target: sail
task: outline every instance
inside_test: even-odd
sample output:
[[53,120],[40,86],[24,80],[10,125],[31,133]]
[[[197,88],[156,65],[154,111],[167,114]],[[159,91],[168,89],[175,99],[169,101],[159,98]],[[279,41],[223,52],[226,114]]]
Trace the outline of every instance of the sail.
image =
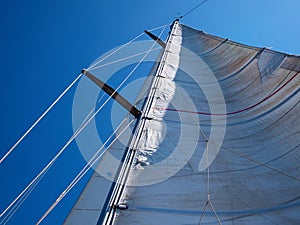
[[[130,150],[127,154],[117,183],[110,193],[105,191],[107,206],[95,193],[103,194],[102,190],[109,190],[102,185],[104,178],[95,174],[90,181],[88,187],[96,190],[83,192],[80,202],[82,206],[97,200],[101,202],[90,212],[95,214],[92,224],[136,224],[140,225],[167,224],[235,224],[243,225],[262,224],[300,224],[300,149],[299,145],[300,135],[299,101],[300,67],[300,57],[273,51],[269,49],[248,46],[201,32],[175,21],[145,103],[138,105],[143,113],[136,126],[136,131],[129,144]],[[85,214],[84,210],[78,210],[79,214]],[[102,211],[102,219],[98,220]]]

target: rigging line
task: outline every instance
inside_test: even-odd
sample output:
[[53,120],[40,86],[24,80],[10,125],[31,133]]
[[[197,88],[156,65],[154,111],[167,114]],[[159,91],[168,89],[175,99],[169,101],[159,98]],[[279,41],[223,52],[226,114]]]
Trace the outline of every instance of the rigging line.
[[201,225],[203,217],[208,205],[210,205],[211,208],[215,216],[218,221],[219,224],[222,225],[221,221],[215,209],[214,208],[210,198],[210,167],[208,163],[209,162],[208,157],[208,140],[206,140],[206,150],[205,148],[206,157],[207,175],[207,200],[204,207],[199,220],[198,225]]
[[[95,117],[95,116],[106,103],[111,98],[108,98],[106,102],[101,106],[93,116],[93,117],[88,120],[87,123],[74,133],[74,134],[71,138],[63,148],[50,162],[41,172],[23,191],[22,192],[1,214],[0,217],[2,217],[13,204],[30,189],[31,189],[34,184],[36,185],[41,178],[43,176],[44,176],[48,169],[52,166],[55,161],[59,156],[71,142],[71,141],[75,139],[76,137],[84,128],[91,120],[91,119]],[[131,74],[128,75],[127,80],[129,77],[134,71],[145,57],[143,57],[143,58],[131,73]],[[79,79],[82,74],[80,74],[74,83]],[[124,80],[125,81],[121,83],[118,88],[126,81]],[[147,55],[149,53],[148,51]],[[151,49],[153,46],[150,48]],[[37,182],[36,184],[34,183]]]
[[202,212],[199,220],[198,225],[201,225],[204,214],[206,210],[207,206],[209,203],[210,202],[206,201],[204,207],[203,206],[203,211]]
[[21,137],[9,150],[1,159],[0,162],[1,163],[7,158],[18,145],[31,131],[45,116],[54,106],[69,90],[78,80],[82,75],[83,74],[79,74],[77,77],[58,97],[47,109],[33,124]]
[[[1,224],[9,214],[11,214],[13,210],[14,210],[13,214],[10,216],[8,220],[10,220],[10,219],[13,215],[23,203],[36,186],[46,173],[44,173],[33,185],[33,186],[28,189],[26,193],[22,196],[13,208],[9,213],[0,223]],[[103,145],[101,149],[100,148],[96,154],[97,154],[101,151],[104,145],[107,144],[108,140],[103,144]],[[116,129],[116,131],[118,130],[123,123],[127,117],[126,117]],[[79,180],[70,188],[71,189],[76,185]],[[84,176],[87,171],[78,179],[81,179],[83,175]],[[83,121],[86,121],[89,115],[85,118],[85,120]],[[110,140],[114,133],[109,137]],[[99,156],[96,160],[97,163],[97,160],[102,156]],[[90,164],[90,163],[92,159],[91,159],[88,164]],[[129,125],[128,126],[133,122],[131,121]],[[81,124],[81,126],[82,126],[84,122]],[[91,165],[91,166],[92,167],[94,164]],[[69,192],[68,190],[66,194]],[[8,222],[7,220],[5,224]],[[125,130],[127,128],[126,126]],[[110,147],[109,145],[108,149]],[[88,169],[89,171],[89,168]]]
[[105,94],[104,92],[101,96],[96,102],[95,106],[93,107],[92,108],[87,115],[80,125],[79,127],[82,127],[85,122],[90,118],[93,112],[95,112],[94,109],[95,111],[95,107],[96,109],[98,105],[104,97],[105,95]]
[[188,15],[201,6],[209,0],[205,0],[203,1],[193,8],[184,14],[185,15],[178,17],[181,19]]
[[136,40],[140,37],[144,35],[144,32],[141,33],[134,38],[128,42],[122,45],[104,57],[100,59],[98,59],[100,60],[96,62],[88,67],[87,70],[90,70],[97,65],[117,52],[119,51],[131,43]]
[[[148,51],[143,51],[145,52],[139,52],[141,53],[134,54],[130,56],[124,57],[120,59],[104,64],[91,68],[90,71],[92,71],[96,69],[104,67],[118,62],[124,61],[128,59],[133,58],[137,56],[145,54]],[[150,51],[150,52],[154,51],[159,50],[162,48],[160,47],[156,48],[155,48]]]
[[[141,55],[147,53],[147,51],[143,51],[145,52],[138,53],[134,55],[122,58],[115,61],[110,62],[105,64],[100,65],[91,69],[92,70],[106,66],[107,66],[111,64],[125,60],[133,57]],[[85,119],[83,123],[82,121],[82,124],[85,122],[92,113],[94,109],[94,107],[93,107],[88,114]],[[96,105],[102,100],[105,95],[105,94],[104,92],[98,100],[97,99]],[[162,48],[160,47],[156,48],[155,48],[149,51],[150,52],[160,49]],[[140,100],[136,103],[134,104],[136,104],[140,101],[142,100],[142,99]],[[160,26],[159,28],[161,28]]]
[[[135,139],[133,142],[132,141],[129,148],[131,149],[135,149],[138,143],[138,139],[137,137],[140,137],[140,134],[139,134],[142,130],[143,124],[140,124],[138,128],[137,127],[138,131],[138,134]],[[126,173],[126,168],[127,167],[123,168],[122,169],[120,172],[120,177],[119,175],[117,183],[122,184],[126,184],[125,183],[126,181],[123,183],[122,179],[123,180],[124,180],[128,179],[125,177],[123,178],[124,173]],[[166,25],[162,30],[158,37],[159,38],[160,38],[166,28]],[[153,46],[157,43],[155,41],[152,46]],[[145,107],[147,108],[147,106]],[[147,109],[145,110],[147,111]],[[153,95],[154,97],[154,94]],[[149,111],[148,112],[149,114]]]
[[98,104],[99,104],[106,94],[107,93],[102,93],[101,97],[97,100],[95,106],[91,108],[91,109],[83,121],[79,127],[83,126],[84,123],[89,119],[93,112],[96,112],[94,111],[96,107],[97,109]]
[[164,28],[164,30],[166,26],[170,26],[170,24],[166,24],[155,28],[149,29],[150,33],[152,31],[158,30]]
[[218,215],[217,214],[216,210],[215,210],[211,201],[209,201],[210,206],[214,213],[218,221],[219,225],[222,225],[221,221]]
[[[131,141],[129,149],[135,149],[135,147],[138,143],[139,137],[140,137],[140,133],[142,130],[144,125],[142,121],[142,124],[139,124],[137,130],[137,135],[134,141]],[[124,185],[127,179],[127,177],[123,175],[126,173],[126,172],[128,168],[123,166],[122,166],[117,182],[118,184],[122,184]],[[119,190],[120,186],[118,186],[114,191],[112,197],[113,195],[111,202],[114,203],[114,202],[117,197]],[[146,109],[144,113],[145,116],[147,111],[149,114],[149,111],[148,110],[151,104],[151,100],[148,99],[146,104],[144,108]],[[156,85],[153,83],[152,83],[150,90],[149,96],[150,96],[154,97],[154,94],[156,90],[151,88]],[[158,68],[158,74],[160,73],[162,69],[161,67],[163,67],[161,63]],[[160,37],[163,33],[166,27],[164,27],[159,36]],[[128,162],[127,161],[127,157],[131,158],[127,155],[124,161]],[[158,82],[156,81],[158,80],[154,81],[154,82]],[[123,182],[124,179],[124,184]],[[149,103],[149,107],[148,105]],[[128,160],[130,160],[129,158]]]
[[[108,98],[104,103],[105,104],[110,100],[115,93],[119,91],[120,88],[129,78],[136,70],[148,55],[151,51],[156,43],[157,42],[154,42],[141,59],[131,71],[127,76],[119,85],[115,90]],[[159,36],[160,37],[164,31],[166,26],[165,26],[163,30],[161,32]]]
[[265,163],[260,162],[246,155],[232,150],[226,147],[222,146],[220,147],[223,148],[228,151],[232,153],[248,160],[265,167],[271,169],[273,171],[281,174],[288,177],[300,182],[300,179],[289,174],[281,170],[280,170],[268,165]]
[[71,137],[67,142],[60,150],[52,159],[44,168],[29,184],[11,203],[10,204],[0,215],[0,218],[16,203],[39,178],[40,177],[47,172],[57,159],[64,151],[68,146],[80,133],[89,123],[98,113],[104,106],[108,101],[111,98],[108,98],[99,108],[93,115],[93,116],[89,118],[83,126],[80,126]]
[[[121,82],[112,94],[113,95],[110,95],[102,105],[96,112],[88,121],[87,123],[89,123],[96,115],[112,97],[121,87],[129,78],[136,70],[148,55],[153,49],[155,42],[145,53],[145,54],[135,67],[134,67],[124,80]],[[161,36],[166,26],[167,25],[165,25],[163,30],[160,35]],[[92,109],[89,114],[88,116],[89,116],[93,109]],[[102,95],[101,100],[103,96],[104,95]]]
[[[6,210],[12,206],[12,205],[17,204],[21,201],[23,202],[27,197],[22,201],[23,197],[24,199],[24,195],[28,195],[31,193],[31,192],[35,187],[46,173],[50,168],[52,166],[49,166],[42,174],[41,172],[36,178],[38,179],[34,179],[33,182],[26,187],[25,191],[20,194],[9,206],[0,216],[1,217],[8,211]],[[73,138],[74,139],[80,132],[78,129],[71,138],[71,139]],[[85,120],[84,121],[86,121],[89,115],[85,118]],[[83,126],[83,122],[80,128]],[[27,193],[30,189],[30,192],[27,194]],[[49,165],[48,163],[47,167]],[[41,176],[38,176],[40,175],[41,173]],[[15,208],[15,207],[16,206],[12,207]],[[89,123],[88,121],[87,123]],[[32,187],[33,185],[34,187]]]
[[124,132],[132,123],[136,119],[132,119],[126,126],[114,139],[104,151],[98,156],[97,156],[104,147],[110,140],[113,136],[119,129],[121,127],[128,117],[128,115],[120,124],[118,127],[110,136],[106,141],[98,150],[90,160],[84,167],[77,175],[68,186],[60,195],[56,200],[48,209],[39,220],[35,225],[39,225],[52,211],[59,203],[68,193],[81,179],[89,170],[107,151]]
[[211,208],[213,212],[217,219],[219,225],[222,225],[221,221],[214,208],[211,202],[212,201],[206,201],[205,206],[204,204],[204,209],[201,214],[200,221],[199,219],[198,225],[201,225],[203,217],[208,205],[210,205]]
[[[109,138],[106,143],[103,144],[101,148],[97,151],[93,157],[73,180],[68,186],[61,194],[57,199],[45,213],[37,223],[37,225],[41,223],[47,216],[68,193],[81,179],[89,170],[102,156],[114,143],[132,123],[135,120],[133,119],[116,137],[104,151],[95,159],[95,158],[98,154],[103,148],[108,141],[112,136],[113,134]],[[122,122],[123,123],[125,120]],[[121,123],[120,126],[122,125]]]
[[[136,119],[132,119],[126,126],[116,137],[102,153],[98,156],[98,154],[108,142],[108,141],[105,143],[103,145],[95,154],[85,167],[82,170],[77,176],[77,181],[74,181],[74,182],[70,188],[66,189],[68,191],[64,194],[67,194],[88,171],[102,156],[115,142],[125,131],[134,121]],[[127,118],[127,117],[121,122],[124,123]],[[121,123],[120,126],[115,130],[118,130],[122,125]],[[109,140],[112,136],[112,134],[110,138],[109,136]],[[80,177],[79,175],[81,173]],[[96,157],[97,155],[97,158]],[[85,169],[85,172],[84,170]]]
[[43,177],[46,174],[42,174],[44,175],[40,177],[38,181],[35,182],[33,186],[29,189],[28,190],[19,200],[9,212],[3,219],[0,223],[4,225],[8,223],[13,216],[17,211],[19,208],[31,193],[39,182]]
[[[144,56],[134,68],[128,75],[119,85],[115,90],[115,92],[106,99],[106,100],[93,115],[92,117],[88,119],[86,123],[76,131],[68,141],[62,148],[55,156],[44,168],[31,182],[9,205],[0,215],[1,218],[15,203],[20,197],[24,195],[24,194],[42,174],[46,173],[48,169],[52,166],[57,159],[64,151],[69,145],[81,132],[89,123],[98,113],[106,104],[112,97],[129,78],[134,72],[142,62],[149,52],[148,51]],[[149,51],[152,49],[155,44],[155,42],[149,49]],[[162,31],[161,35],[164,32]]]
[[[115,210],[112,206],[113,205],[119,200],[119,198],[123,191],[128,178],[127,176],[129,172],[128,169],[128,165],[131,165],[133,154],[130,154],[128,150],[123,162],[126,162],[121,168],[118,174],[118,178],[115,186],[113,187],[111,197],[106,200],[105,207],[109,211],[105,212],[106,216],[105,216],[101,213],[100,217],[103,217],[104,222],[100,222],[107,223],[107,220],[109,220],[114,216]],[[138,141],[141,134],[142,128],[144,124],[143,123],[137,125],[137,130],[135,131],[137,134],[134,139],[130,141],[129,149],[135,149],[136,144],[138,144]],[[142,109],[147,109],[143,113],[143,115],[146,115],[147,110],[151,106],[147,107],[147,105],[152,101],[148,98],[145,105]],[[150,89],[149,97],[150,96],[154,97],[151,94],[156,91],[152,87],[156,85],[153,82]],[[158,71],[161,71],[162,64],[159,64]],[[166,27],[164,27],[159,36],[160,37],[163,33]],[[156,41],[152,44],[155,45]],[[158,75],[161,72],[157,72]],[[166,51],[165,49],[164,54],[164,56]],[[99,217],[99,219],[98,224],[100,220],[100,218]],[[166,49],[168,48],[167,46]],[[158,80],[154,81],[155,82]]]
[[[128,42],[122,45],[110,53],[106,56],[102,58],[101,59],[90,66],[89,66],[87,70],[90,70],[97,65],[102,62],[106,59],[113,55],[119,51],[133,42],[145,34],[143,31],[142,33],[141,33],[134,38]],[[153,31],[159,29],[164,28],[163,31],[165,28],[165,27],[169,25],[162,25],[164,26],[162,26],[155,28],[154,28],[149,31]]]
[[206,159],[207,175],[207,201],[210,201],[210,173],[209,166],[208,161],[209,163],[208,156],[208,140],[206,140]]
[[[159,80],[159,76],[162,72],[165,62],[166,55],[169,47],[169,43],[171,43],[171,37],[169,34],[169,37],[166,43],[167,43],[165,50],[164,49],[163,54],[159,64],[158,65],[157,72],[156,70],[155,76],[153,80],[150,88],[149,89],[149,93],[148,95],[150,96],[146,102],[145,106],[144,107],[145,115],[146,117],[149,112],[150,108],[151,105],[157,88],[156,87],[158,84]],[[166,27],[164,27],[164,28],[160,34],[158,38],[160,38],[160,37],[164,31]]]

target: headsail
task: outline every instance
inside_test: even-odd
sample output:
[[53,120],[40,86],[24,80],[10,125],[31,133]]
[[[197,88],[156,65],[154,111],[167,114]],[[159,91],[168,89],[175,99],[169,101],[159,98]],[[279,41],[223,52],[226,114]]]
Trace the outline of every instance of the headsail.
[[[204,33],[175,22],[154,80],[138,126],[139,135],[133,138],[134,143],[131,164],[127,166],[128,172],[124,180],[126,187],[114,191],[119,197],[109,201],[110,205],[106,211],[106,224],[246,224],[296,224],[300,222],[299,210],[300,206],[300,168],[299,164],[300,152],[299,142],[300,138],[300,122],[299,111],[300,57],[284,54],[267,49],[248,46]],[[89,188],[89,192],[84,192],[79,204],[83,205],[96,198],[102,187],[99,182],[105,183],[104,179],[94,175],[88,185],[97,189]],[[97,210],[91,210],[94,220],[89,224],[97,224],[103,202],[97,205]],[[119,203],[126,207],[118,208]],[[111,209],[115,212],[107,215]],[[87,213],[83,218],[90,218]]]

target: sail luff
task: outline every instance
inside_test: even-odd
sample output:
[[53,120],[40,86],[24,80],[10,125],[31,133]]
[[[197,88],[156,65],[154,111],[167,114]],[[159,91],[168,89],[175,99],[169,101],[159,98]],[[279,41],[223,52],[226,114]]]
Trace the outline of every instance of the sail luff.
[[134,158],[136,154],[136,150],[140,140],[140,138],[144,129],[145,123],[149,118],[148,115],[154,96],[154,94],[157,88],[157,84],[164,65],[171,41],[172,35],[174,35],[174,31],[179,20],[175,20],[171,26],[171,30],[167,39],[166,45],[163,50],[162,57],[158,65],[157,71],[154,77],[154,79],[150,88],[150,92],[143,107],[142,108],[142,112],[141,119],[137,121],[136,132],[133,136],[134,137],[131,141],[130,147],[126,157],[128,160],[125,159],[123,163],[123,173],[120,173],[119,178],[112,194],[108,212],[105,217],[104,221],[98,221],[98,224],[112,224],[115,218],[115,214],[118,209],[121,209],[118,207],[120,203],[121,205],[120,199],[122,195],[127,182],[128,177]]

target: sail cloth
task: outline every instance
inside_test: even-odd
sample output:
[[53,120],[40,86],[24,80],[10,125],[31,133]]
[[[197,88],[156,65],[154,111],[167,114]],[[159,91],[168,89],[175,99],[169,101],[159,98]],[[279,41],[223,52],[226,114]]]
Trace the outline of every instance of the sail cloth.
[[[136,161],[130,170],[127,186],[123,192],[120,202],[127,204],[128,209],[118,211],[113,224],[198,224],[203,213],[201,224],[218,224],[217,215],[222,224],[250,225],[255,224],[300,224],[300,149],[299,145],[300,135],[300,123],[299,110],[300,58],[266,49],[247,46],[198,31],[176,22],[167,45],[162,71],[158,71],[156,85],[152,86],[154,96],[146,116],[151,119],[147,120],[137,147]],[[210,206],[204,207],[208,199],[215,210],[215,214]]]
[[[165,51],[150,90],[137,131],[137,135],[133,139],[134,159],[128,169],[128,175],[125,180],[126,186],[119,190],[119,198],[113,205],[122,204],[127,207],[114,207],[115,212],[107,224],[151,225],[156,224],[237,224],[241,225],[264,224],[300,224],[300,149],[299,145],[300,135],[300,122],[299,111],[300,57],[281,53],[267,49],[248,46],[204,33],[186,26],[176,21],[173,26]],[[99,200],[98,196],[108,194],[108,187],[101,186],[105,179],[95,174],[69,216],[69,222],[73,217],[73,224],[83,224],[78,221],[88,224],[97,224],[104,198]],[[96,201],[97,205],[91,206]]]

